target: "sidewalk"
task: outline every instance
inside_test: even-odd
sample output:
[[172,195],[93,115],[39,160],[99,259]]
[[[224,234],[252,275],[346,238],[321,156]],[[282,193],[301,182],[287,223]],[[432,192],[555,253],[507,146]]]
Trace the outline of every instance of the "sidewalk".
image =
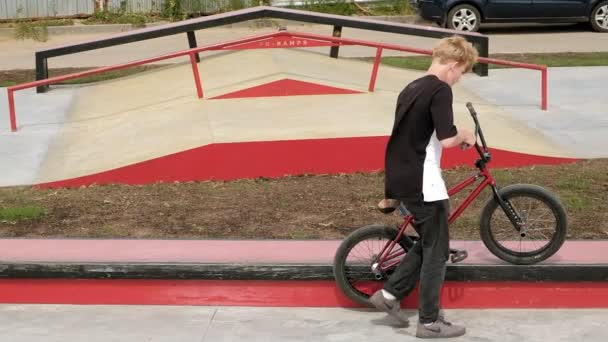
[[[419,341],[415,336],[417,313],[410,310],[409,327],[395,321],[383,313],[367,310],[327,308],[267,308],[168,306],[102,306],[42,305],[0,305],[0,319],[3,323],[0,329],[4,340],[12,342],[34,342],[42,339],[46,342],[81,342],[85,340],[92,342],[133,342],[138,341],[165,342],[193,342],[258,341],[262,342],[337,341],[354,342]],[[452,341],[534,342],[559,341],[604,342],[608,328],[608,310],[475,310],[447,310],[448,319],[467,326],[467,334]]]

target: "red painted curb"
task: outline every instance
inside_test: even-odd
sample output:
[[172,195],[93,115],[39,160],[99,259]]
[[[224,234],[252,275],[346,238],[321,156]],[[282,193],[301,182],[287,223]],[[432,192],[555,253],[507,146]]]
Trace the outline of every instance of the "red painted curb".
[[[357,307],[357,305],[346,298],[337,290],[333,281],[221,281],[199,280],[66,280],[6,279],[0,281],[0,302],[19,304],[108,304],[133,305],[201,305],[246,306],[308,307]],[[446,282],[442,294],[442,306],[446,308],[608,308],[608,282],[595,283],[587,282],[568,283],[548,282]],[[417,308],[416,290],[401,305],[407,308]]]
[[[83,185],[117,183],[128,184],[148,184],[158,182],[217,180],[229,180],[260,177],[275,178],[290,175],[313,174],[330,174],[379,171],[384,169],[384,152],[388,136],[378,136],[376,137],[362,137],[253,142],[212,144],[145,161],[119,168],[86,176],[53,182],[38,184],[39,188],[78,187]],[[491,167],[515,167],[536,164],[556,164],[573,162],[577,159],[548,157],[491,149],[492,155]],[[442,167],[447,168],[465,165],[472,165],[478,157],[474,150],[449,149],[443,152]]]

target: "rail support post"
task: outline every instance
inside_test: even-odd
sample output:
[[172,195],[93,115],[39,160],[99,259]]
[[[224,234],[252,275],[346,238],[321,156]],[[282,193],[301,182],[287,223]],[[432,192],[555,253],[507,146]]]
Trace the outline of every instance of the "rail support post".
[[[489,45],[487,38],[483,40],[473,42],[474,47],[478,50],[479,56],[486,58],[490,57],[489,56]],[[477,63],[473,68],[473,72],[482,77],[488,76],[488,63]]]
[[[195,33],[194,31],[188,31],[187,34],[190,50],[191,49],[198,47],[196,38]],[[198,52],[197,54],[196,52],[195,57],[197,63],[200,62],[200,57]]]
[[198,64],[196,61],[195,53],[190,53],[189,55],[192,67],[193,74],[198,98],[203,98],[203,91],[199,73]]
[[[330,49],[330,57],[333,58],[338,58],[339,52],[339,46],[332,46]],[[342,26],[334,26],[332,36],[340,38],[341,36],[342,30]]]
[[17,127],[15,111],[14,96],[14,92],[10,87],[7,91],[8,96],[8,100],[10,117],[10,125],[12,133],[17,131]]
[[373,92],[375,88],[375,84],[379,67],[381,61],[381,57],[383,49],[382,47],[378,47],[377,50],[370,81],[368,89],[371,92]]
[[544,112],[545,111],[547,110],[548,102],[547,95],[548,97],[548,82],[547,67],[545,66],[541,71],[541,108]]
[[[48,77],[48,71],[47,58],[42,56],[38,53],[35,54],[36,64],[36,79],[37,81],[47,79]],[[36,88],[37,93],[43,93],[48,91],[49,87],[48,85],[41,85]]]

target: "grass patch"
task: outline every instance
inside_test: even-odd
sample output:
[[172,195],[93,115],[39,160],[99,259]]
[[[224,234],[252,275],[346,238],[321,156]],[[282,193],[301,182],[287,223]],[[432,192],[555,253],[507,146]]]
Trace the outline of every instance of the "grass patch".
[[569,191],[584,191],[589,190],[591,185],[590,180],[577,174],[578,175],[564,175],[560,177],[556,185],[561,189]]
[[509,169],[492,169],[492,174],[497,182],[497,183],[502,184],[509,184],[513,182],[513,176]]
[[46,214],[43,208],[36,206],[25,206],[23,207],[9,207],[0,209],[0,221],[5,221],[14,222],[24,220],[34,220],[42,218]]
[[587,210],[591,205],[591,201],[586,198],[585,194],[567,192],[562,195],[563,202],[566,207],[567,211],[572,211],[581,212]]
[[14,81],[10,80],[0,80],[0,87],[7,87],[12,86],[16,84],[18,84]]
[[[492,58],[501,59],[510,61],[537,64],[546,65],[549,67],[563,67],[586,66],[604,66],[608,65],[608,52],[585,52],[577,53],[568,52],[564,53],[528,53],[506,54],[494,54],[489,56]],[[382,58],[382,64],[394,67],[417,70],[427,70],[431,63],[431,56],[404,56],[402,57],[386,57]],[[500,69],[509,67],[500,65],[490,64],[489,69]],[[364,60],[373,61],[373,58],[364,58]]]
[[[431,63],[431,58],[427,56],[409,56],[405,57],[386,57],[382,58],[381,63],[393,67],[402,68],[406,69],[423,70],[427,70]],[[373,61],[373,58],[365,58],[368,60]]]
[[[549,67],[563,67],[586,66],[604,66],[608,65],[608,52],[564,52],[562,53],[529,53],[507,54],[495,54],[491,55],[492,58],[503,59],[519,62],[546,65]],[[504,66],[490,65],[491,68],[505,68]]]

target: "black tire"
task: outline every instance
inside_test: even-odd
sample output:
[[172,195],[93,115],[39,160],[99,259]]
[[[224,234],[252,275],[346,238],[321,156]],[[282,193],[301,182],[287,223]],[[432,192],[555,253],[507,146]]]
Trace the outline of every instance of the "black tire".
[[598,32],[608,32],[608,1],[601,1],[591,12],[590,16],[589,21],[594,30]]
[[458,5],[454,7],[449,11],[447,16],[446,21],[447,28],[455,30],[462,31],[476,32],[479,28],[482,20],[480,12],[473,6],[464,4],[462,5]]
[[[490,199],[482,210],[480,224],[481,239],[490,252],[499,258],[510,263],[520,265],[526,265],[538,263],[554,255],[564,243],[567,233],[567,218],[565,210],[560,201],[551,193],[539,186],[527,184],[518,184],[508,186],[498,191],[503,199],[512,203],[515,210],[527,223],[530,213],[536,208],[532,206],[533,201],[537,201],[549,209],[542,214],[542,218],[548,215],[547,219],[540,222],[550,222],[551,235],[546,235],[542,231],[535,236],[544,236],[540,241],[547,241],[545,245],[535,250],[523,252],[521,250],[522,246],[522,238],[507,218],[504,212],[494,198]],[[507,247],[498,241],[493,229],[493,216],[497,214],[496,221],[501,220],[512,235],[519,238],[519,250]],[[514,203],[521,199],[527,199],[529,206],[527,211],[521,209],[522,205]],[[531,230],[547,230],[546,228],[529,230],[527,236],[532,236]],[[536,246],[536,242],[527,242],[527,244]],[[526,242],[523,242],[524,247]]]
[[[372,225],[357,229],[344,239],[338,248],[334,260],[333,269],[334,275],[338,288],[349,298],[359,304],[366,306],[371,306],[369,298],[372,293],[361,291],[352,285],[347,276],[349,270],[346,264],[347,258],[353,248],[364,240],[375,239],[381,239],[392,240],[396,237],[398,233],[397,229],[382,225]],[[375,281],[371,269],[372,262],[370,260],[369,267],[362,267],[357,270],[357,277],[356,281]],[[398,243],[405,252],[410,247],[404,238]],[[382,279],[380,284],[387,279]],[[382,248],[381,244],[377,244]]]

